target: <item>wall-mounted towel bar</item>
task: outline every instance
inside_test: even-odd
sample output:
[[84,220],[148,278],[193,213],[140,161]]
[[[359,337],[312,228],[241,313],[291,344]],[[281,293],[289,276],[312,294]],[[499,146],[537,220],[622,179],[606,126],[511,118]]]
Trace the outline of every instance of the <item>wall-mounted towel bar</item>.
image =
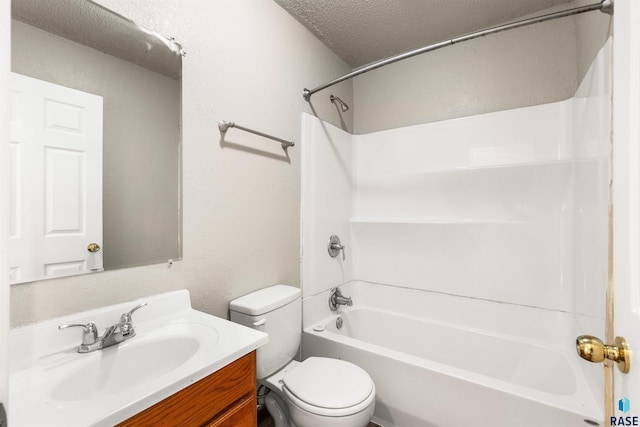
[[224,120],[217,123],[223,139],[225,134],[230,127],[234,127],[241,130],[251,133],[280,142],[282,147],[284,151],[288,153],[288,148],[295,146],[295,143],[291,141],[287,141],[258,131],[254,130],[238,125],[233,122]]

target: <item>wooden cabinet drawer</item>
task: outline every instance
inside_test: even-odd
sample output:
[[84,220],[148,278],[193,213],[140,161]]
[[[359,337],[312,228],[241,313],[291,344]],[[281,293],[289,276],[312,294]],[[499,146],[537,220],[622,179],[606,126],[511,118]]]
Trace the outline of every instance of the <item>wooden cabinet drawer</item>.
[[239,402],[248,405],[245,401],[252,401],[252,412],[256,411],[255,402],[256,372],[255,368],[256,354],[254,351],[203,379],[169,397],[118,425],[119,427],[170,426],[178,426],[182,427],[207,425],[226,411],[234,408]]
[[206,425],[206,427],[255,427],[257,424],[257,419],[256,400],[254,395],[246,398],[212,422]]

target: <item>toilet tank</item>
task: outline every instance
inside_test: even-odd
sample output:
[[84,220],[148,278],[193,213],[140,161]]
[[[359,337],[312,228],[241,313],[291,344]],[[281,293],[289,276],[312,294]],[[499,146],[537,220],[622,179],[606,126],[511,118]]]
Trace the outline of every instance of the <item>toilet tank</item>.
[[230,320],[237,323],[262,331],[269,335],[269,342],[257,350],[257,380],[266,378],[283,367],[296,357],[301,339],[301,289],[285,285],[275,285],[254,292],[234,300],[230,302]]

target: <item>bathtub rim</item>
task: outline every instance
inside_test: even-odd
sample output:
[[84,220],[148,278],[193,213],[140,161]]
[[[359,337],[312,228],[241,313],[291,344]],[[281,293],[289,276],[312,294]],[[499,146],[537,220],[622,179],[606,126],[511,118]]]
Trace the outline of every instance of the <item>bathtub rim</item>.
[[[367,310],[379,312],[444,326],[462,329],[459,325],[428,319],[406,316],[396,312],[363,305],[357,305],[340,310],[323,319],[312,324],[303,329],[303,333],[311,335],[353,348],[361,349],[399,361],[419,368],[426,369],[450,376],[456,379],[469,382],[501,392],[510,394],[561,410],[569,412],[578,416],[597,421],[604,425],[604,414],[598,408],[592,394],[588,392],[586,382],[575,362],[567,350],[550,344],[533,340],[529,340],[478,329],[472,331],[488,335],[511,339],[527,344],[545,348],[558,353],[566,359],[576,380],[576,388],[573,394],[557,394],[546,392],[496,378],[483,374],[445,364],[406,353],[339,334],[327,329],[327,325],[334,323],[338,315],[348,315],[349,311],[360,310]],[[319,332],[312,328],[321,325],[325,328]],[[585,406],[580,402],[587,402],[592,404]]]

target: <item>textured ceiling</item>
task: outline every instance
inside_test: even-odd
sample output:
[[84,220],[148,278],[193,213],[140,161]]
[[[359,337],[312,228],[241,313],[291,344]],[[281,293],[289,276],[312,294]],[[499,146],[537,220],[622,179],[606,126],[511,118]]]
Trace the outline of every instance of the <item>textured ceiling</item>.
[[181,73],[181,56],[173,43],[151,31],[143,28],[91,1],[83,0],[57,0],[53,1],[35,0],[12,0],[12,18],[92,48],[174,78],[179,78]]
[[403,52],[516,19],[567,2],[571,0],[274,0],[283,8],[306,27],[328,47],[352,67],[356,67]]

